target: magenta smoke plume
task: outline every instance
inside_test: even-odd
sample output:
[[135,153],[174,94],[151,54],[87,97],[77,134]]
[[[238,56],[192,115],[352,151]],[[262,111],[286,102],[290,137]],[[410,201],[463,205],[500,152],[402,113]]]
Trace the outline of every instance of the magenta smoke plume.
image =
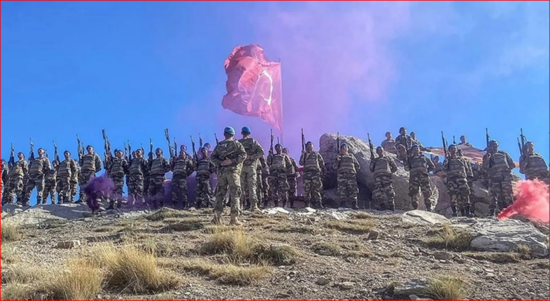
[[113,181],[105,174],[101,176],[91,179],[84,188],[84,192],[86,196],[88,207],[93,211],[97,211],[100,207],[99,200],[102,198],[109,198],[113,193],[115,187]]

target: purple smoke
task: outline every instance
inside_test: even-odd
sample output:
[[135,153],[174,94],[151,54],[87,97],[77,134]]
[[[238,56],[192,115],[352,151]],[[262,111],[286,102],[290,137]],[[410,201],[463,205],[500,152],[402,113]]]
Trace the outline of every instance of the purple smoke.
[[113,193],[115,186],[113,181],[105,174],[104,175],[91,179],[84,188],[84,192],[86,196],[87,202],[88,207],[94,212],[100,208],[99,202],[101,198],[105,199],[111,197]]

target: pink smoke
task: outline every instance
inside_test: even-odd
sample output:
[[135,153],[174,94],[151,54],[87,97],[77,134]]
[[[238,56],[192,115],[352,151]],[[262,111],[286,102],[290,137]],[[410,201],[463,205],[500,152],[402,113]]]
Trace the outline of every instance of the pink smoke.
[[515,193],[516,200],[513,204],[502,211],[498,216],[499,219],[504,219],[512,217],[517,214],[519,214],[526,217],[532,221],[537,222],[549,222],[549,194],[548,185],[541,181],[537,180],[528,180],[526,181],[521,181],[516,184]]

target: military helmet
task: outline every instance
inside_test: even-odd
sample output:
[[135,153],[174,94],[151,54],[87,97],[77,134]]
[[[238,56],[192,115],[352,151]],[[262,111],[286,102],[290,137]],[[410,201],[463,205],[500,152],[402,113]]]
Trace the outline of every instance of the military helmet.
[[224,129],[224,133],[230,134],[231,135],[235,135],[235,130],[231,127],[227,127]]
[[250,134],[251,132],[251,131],[250,127],[246,126],[243,127],[241,132],[246,134]]

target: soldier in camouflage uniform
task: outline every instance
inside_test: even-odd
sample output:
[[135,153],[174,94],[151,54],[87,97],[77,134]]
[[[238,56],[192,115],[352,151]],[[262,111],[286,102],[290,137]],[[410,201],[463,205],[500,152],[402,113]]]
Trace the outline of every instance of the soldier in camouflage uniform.
[[58,204],[65,203],[74,202],[73,190],[76,195],[76,190],[74,187],[73,180],[78,173],[78,166],[76,161],[71,158],[71,154],[67,149],[64,153],[64,160],[60,162],[57,171],[57,188],[59,196]]
[[247,156],[246,151],[241,143],[234,139],[235,131],[232,127],[225,127],[224,132],[225,140],[219,142],[212,153],[211,157],[212,163],[216,166],[218,182],[216,189],[216,200],[214,210],[214,216],[212,223],[217,224],[221,223],[221,217],[223,210],[224,200],[228,190],[231,197],[232,204],[231,209],[231,225],[241,225],[237,218],[240,213],[241,189],[241,179],[240,179],[243,163]]
[[44,197],[44,204],[47,204],[47,201],[49,195],[51,199],[51,204],[56,204],[57,178],[57,170],[59,166],[59,162],[55,159],[52,164],[53,164],[53,168],[49,170],[46,174],[45,178]]
[[287,173],[287,179],[289,186],[290,187],[288,192],[290,205],[290,208],[294,208],[294,203],[296,199],[297,183],[297,178],[298,168],[299,168],[295,160],[289,155],[289,151],[287,148],[283,148],[283,153],[287,155],[289,158],[291,162],[291,166],[288,168]]
[[270,169],[270,174],[269,178],[270,182],[270,186],[272,189],[273,196],[273,200],[275,207],[278,207],[279,201],[282,201],[283,208],[286,207],[288,200],[288,193],[289,187],[287,179],[287,170],[292,164],[289,157],[282,152],[282,145],[276,143],[274,155],[270,149],[267,159],[267,163]]
[[501,210],[509,206],[513,203],[513,193],[512,176],[511,172],[515,168],[515,164],[509,154],[503,151],[498,151],[498,143],[493,139],[489,144],[489,151],[483,156],[483,168],[487,170],[489,182],[489,189],[491,197],[491,202],[489,206],[491,216],[495,215],[498,204],[498,209]]
[[265,151],[258,141],[250,137],[251,131],[250,127],[244,126],[241,132],[243,138],[239,140],[239,141],[245,149],[247,156],[243,164],[241,176],[242,200],[247,200],[250,204],[250,211],[259,211],[259,202],[257,196],[257,168],[260,158],[264,157]]
[[1,188],[2,198],[4,198],[5,193],[4,189],[5,187],[5,183],[7,183],[9,179],[8,175],[9,171],[8,166],[7,168],[7,163],[6,161],[2,159],[1,162]]
[[79,200],[76,202],[79,203],[84,202],[85,200],[84,188],[90,180],[96,176],[96,173],[102,170],[102,162],[100,157],[94,152],[94,148],[89,144],[86,148],[88,153],[84,155],[80,155],[79,164],[81,167],[79,174],[78,182],[80,190],[79,193]]
[[470,189],[470,193],[469,197],[470,201],[470,209],[469,213],[467,212],[466,211],[466,215],[471,217],[475,217],[475,208],[474,195],[475,197],[473,186],[473,182],[478,179],[479,179],[476,168],[479,169],[479,165],[477,164],[473,164],[465,157],[464,157],[461,149],[458,149],[457,152],[458,157],[462,158],[466,164],[467,172],[467,182]]
[[49,159],[45,157],[45,153],[44,149],[40,148],[38,150],[38,158],[31,159],[29,165],[29,174],[28,181],[26,185],[25,194],[25,199],[22,206],[28,206],[30,201],[31,194],[35,187],[37,191],[37,205],[46,204],[46,202],[43,198],[44,189],[45,183],[45,174],[47,174],[51,168],[51,164]]
[[419,191],[421,190],[424,197],[425,206],[427,211],[431,211],[432,209],[431,199],[432,193],[429,180],[429,172],[433,170],[435,167],[431,160],[424,156],[420,153],[419,146],[415,144],[412,147],[410,151],[410,156],[406,158],[405,165],[405,170],[410,171],[409,186],[409,196],[411,197],[412,205],[415,210],[418,208],[418,203]]
[[407,156],[409,155],[408,152],[412,146],[413,145],[412,140],[410,136],[406,134],[406,128],[402,126],[399,130],[400,135],[396,137],[395,142],[395,146],[398,151],[397,156],[399,160],[405,161]]
[[179,156],[170,159],[170,166],[173,173],[171,184],[172,189],[171,192],[172,201],[174,206],[177,206],[179,199],[182,199],[183,208],[188,208],[188,186],[187,180],[188,176],[194,172],[195,163],[193,159],[186,153],[183,144],[180,148],[181,150]]
[[265,158],[261,156],[257,169],[257,188],[258,202],[261,203],[263,208],[267,208],[269,200],[269,182],[268,184],[269,176],[269,170]]
[[195,190],[196,200],[196,209],[200,209],[204,203],[205,209],[212,205],[212,192],[210,184],[210,175],[215,172],[215,167],[212,162],[208,155],[208,150],[203,146],[200,150],[200,156],[195,166],[196,170],[196,181],[197,185]]
[[413,145],[416,144],[418,145],[420,150],[423,151],[427,151],[427,147],[426,149],[422,144],[416,137],[416,133],[414,131],[410,133],[411,144]]
[[337,174],[337,190],[340,200],[340,207],[346,207],[347,201],[351,201],[353,209],[358,209],[357,204],[357,196],[359,192],[356,176],[358,171],[360,170],[360,165],[354,155],[349,153],[349,146],[344,142],[340,147],[340,152],[335,161],[333,167]]
[[134,205],[138,200],[140,204],[144,204],[144,197],[145,189],[144,191],[145,176],[148,172],[149,165],[147,160],[143,156],[143,150],[139,149],[134,152],[134,154],[129,162],[129,166],[127,171],[128,177],[129,203],[129,205]]
[[525,180],[532,180],[537,179],[549,184],[549,173],[548,166],[545,161],[540,154],[534,152],[534,144],[530,141],[525,144],[525,148],[523,151],[523,155],[521,156],[519,161],[520,165],[520,173],[525,175]]
[[299,163],[303,168],[304,194],[307,208],[311,201],[315,207],[319,209],[323,208],[321,195],[323,188],[322,177],[325,167],[325,163],[323,158],[320,153],[313,150],[313,143],[309,140],[306,144],[306,150],[302,152]]
[[8,162],[8,166],[9,170],[7,190],[2,200],[2,204],[13,204],[15,201],[15,197],[17,197],[17,203],[19,204],[23,202],[24,181],[24,177],[28,174],[28,163],[26,162],[24,154],[20,151],[17,155],[19,160],[16,162],[14,157],[13,151]]
[[470,217],[470,188],[468,184],[468,178],[473,176],[467,162],[462,158],[457,155],[457,146],[453,144],[448,149],[449,153],[443,164],[443,170],[446,174],[446,184],[448,193],[451,198],[451,207],[454,217],[458,216],[457,209],[457,205],[461,215]]
[[76,167],[76,171],[71,175],[70,184],[70,198],[64,202],[66,202],[75,203],[75,199],[77,194],[78,186],[78,181],[80,177],[81,172],[81,168],[79,165],[79,161],[75,159],[71,159]]
[[114,188],[113,195],[110,196],[110,202],[109,206],[107,210],[115,209],[115,201],[117,204],[117,208],[121,208],[122,204],[123,196],[124,178],[125,174],[129,167],[128,163],[124,157],[123,151],[115,149],[114,153],[116,157],[112,158],[109,153],[109,158],[105,163],[105,168],[108,173],[109,178],[111,178],[114,184]]
[[381,144],[382,147],[386,152],[394,154],[397,154],[396,143],[392,136],[391,132],[386,132],[385,136],[386,138]]
[[165,174],[170,171],[170,163],[163,156],[163,152],[161,148],[157,148],[155,152],[157,157],[149,162],[149,189],[148,193],[153,203],[153,207],[157,207],[157,201],[160,201],[160,207],[164,207],[164,186]]
[[470,147],[473,147],[472,144],[466,141],[466,137],[465,135],[461,135],[460,137],[460,141],[462,142],[458,143],[458,145],[462,145]]
[[376,203],[378,203],[380,210],[395,210],[395,205],[394,200],[395,196],[395,192],[393,188],[393,180],[392,182],[393,175],[397,170],[397,166],[394,160],[390,157],[384,156],[384,152],[382,147],[377,147],[376,152],[378,154],[378,158],[371,160],[369,168],[374,175],[374,186],[373,197]]

